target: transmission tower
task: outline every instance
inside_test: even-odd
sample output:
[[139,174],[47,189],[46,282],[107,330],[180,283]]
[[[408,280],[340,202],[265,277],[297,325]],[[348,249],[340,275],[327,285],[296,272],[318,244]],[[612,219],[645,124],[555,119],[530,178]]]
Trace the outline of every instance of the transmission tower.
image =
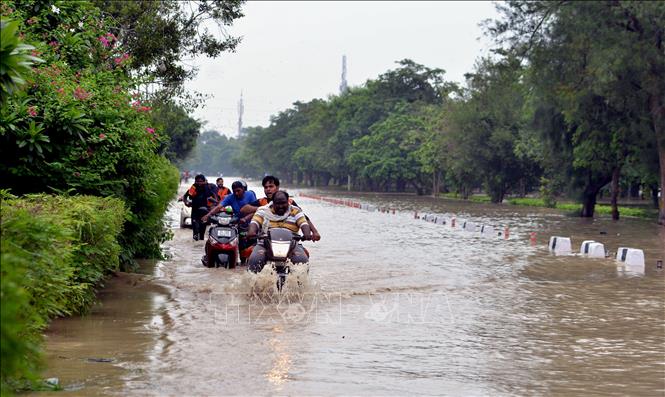
[[241,90],[240,100],[239,98],[238,105],[238,134],[239,138],[242,134],[243,126],[243,115],[244,111],[243,94]]
[[344,94],[348,89],[348,86],[346,78],[347,69],[346,66],[346,55],[343,55],[342,60],[342,69],[341,82],[339,87],[340,91],[340,94]]

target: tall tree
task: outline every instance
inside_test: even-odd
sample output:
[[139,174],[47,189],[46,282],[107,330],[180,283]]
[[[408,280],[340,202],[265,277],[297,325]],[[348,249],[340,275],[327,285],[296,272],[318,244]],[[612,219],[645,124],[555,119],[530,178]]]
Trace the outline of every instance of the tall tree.
[[[582,216],[592,216],[598,185],[618,177],[620,169],[631,153],[640,150],[639,139],[651,139],[659,152],[661,190],[665,184],[665,59],[663,55],[663,37],[665,28],[665,2],[649,2],[593,1],[586,2],[534,2],[518,0],[499,7],[505,18],[490,26],[490,33],[498,38],[499,42],[527,58],[534,71],[534,85],[540,88],[540,93],[560,110],[567,123],[573,130],[574,164],[588,172]],[[665,196],[661,195],[659,222],[665,223]],[[603,155],[603,160],[595,161],[601,147],[611,153]]]
[[182,60],[202,55],[214,58],[227,51],[234,51],[241,38],[231,36],[227,31],[234,21],[243,16],[241,9],[244,0],[191,0],[182,2],[175,0],[93,0],[106,17],[116,21],[112,32],[128,51],[130,67],[151,87],[156,87],[156,95],[162,99],[185,95],[184,82],[196,75],[196,70],[186,65]]

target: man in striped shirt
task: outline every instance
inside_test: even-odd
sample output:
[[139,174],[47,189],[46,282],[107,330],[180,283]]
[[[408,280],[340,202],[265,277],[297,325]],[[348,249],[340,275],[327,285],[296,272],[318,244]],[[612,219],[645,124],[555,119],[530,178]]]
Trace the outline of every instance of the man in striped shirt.
[[[272,228],[284,228],[289,230],[296,235],[302,229],[303,236],[303,240],[311,240],[311,231],[304,214],[298,207],[289,204],[289,200],[288,193],[281,191],[274,192],[272,203],[266,206],[260,207],[254,215],[251,221],[247,237],[250,238],[256,237],[258,231],[261,229],[263,233]],[[249,270],[256,273],[260,272],[266,262],[266,248],[258,244],[254,248],[250,257],[248,260]],[[304,263],[308,262],[308,258],[302,246],[297,244],[290,259],[292,263]]]

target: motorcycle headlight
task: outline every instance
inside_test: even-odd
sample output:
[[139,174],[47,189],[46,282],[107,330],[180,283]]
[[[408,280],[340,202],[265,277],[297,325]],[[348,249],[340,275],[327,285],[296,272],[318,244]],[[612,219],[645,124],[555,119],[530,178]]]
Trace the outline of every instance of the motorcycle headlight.
[[274,258],[278,258],[283,259],[287,257],[289,250],[290,246],[290,242],[286,241],[287,242],[277,241],[273,241],[272,240],[271,245],[273,256]]

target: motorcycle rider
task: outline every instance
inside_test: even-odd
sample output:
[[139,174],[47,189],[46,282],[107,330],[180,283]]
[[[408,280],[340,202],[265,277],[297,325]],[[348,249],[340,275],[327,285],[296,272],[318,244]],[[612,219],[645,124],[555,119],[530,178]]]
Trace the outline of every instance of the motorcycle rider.
[[202,220],[207,221],[209,217],[222,211],[223,208],[230,205],[233,209],[234,215],[241,219],[241,223],[246,223],[249,217],[241,218],[240,208],[241,208],[248,203],[256,200],[256,194],[252,191],[247,191],[247,184],[243,181],[238,180],[233,182],[231,187],[233,193],[226,196],[221,202],[202,217]]
[[[217,185],[207,182],[206,178],[202,173],[195,176],[195,182],[178,201],[183,201],[192,208],[191,214],[193,235],[193,239],[196,241],[204,239],[207,219],[203,220],[202,218],[217,199]],[[187,198],[191,199],[191,203],[188,203]]]
[[[272,200],[274,193],[279,190],[280,182],[278,178],[272,175],[268,175],[263,178],[262,183],[264,190],[265,197],[254,201],[246,205],[241,208],[241,213],[245,216],[255,213],[258,208],[269,204]],[[312,241],[319,241],[321,237],[317,229],[311,221],[309,217],[305,215],[311,230],[312,236]],[[289,197],[289,204],[293,205],[300,208],[300,207],[293,199]]]
[[[251,221],[247,237],[252,238],[256,237],[259,230],[263,233],[272,228],[283,228],[290,229],[296,236],[301,229],[303,234],[302,240],[311,240],[312,236],[310,227],[301,209],[289,203],[289,196],[287,192],[279,190],[272,195],[273,199],[270,204],[258,208]],[[257,273],[261,271],[266,262],[266,248],[258,244],[254,248],[248,260],[248,270]],[[301,244],[297,244],[290,259],[292,263],[304,263],[308,262],[308,258]]]

